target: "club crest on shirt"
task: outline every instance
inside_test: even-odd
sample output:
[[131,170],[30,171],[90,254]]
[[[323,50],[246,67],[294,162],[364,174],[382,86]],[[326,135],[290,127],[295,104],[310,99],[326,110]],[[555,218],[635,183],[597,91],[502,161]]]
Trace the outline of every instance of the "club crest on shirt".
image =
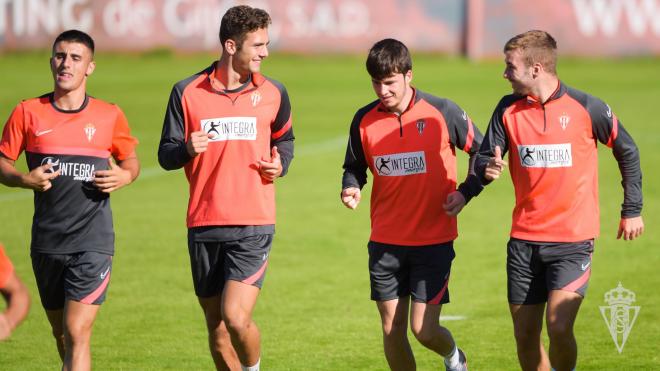
[[374,165],[377,174],[381,176],[405,176],[417,174],[426,173],[426,163],[424,151],[415,152],[399,153],[383,155],[373,157]]
[[256,117],[222,117],[216,118],[204,119],[200,121],[201,127],[204,132],[211,135],[209,142],[237,140],[256,140],[257,134],[257,121]]
[[558,119],[562,130],[565,130],[568,125],[570,121],[570,116],[566,115],[568,114],[563,113]]
[[250,97],[253,107],[257,107],[256,106],[261,100],[261,94],[257,91],[256,91],[252,93]]
[[91,142],[96,130],[95,126],[91,123],[87,123],[89,124],[85,125],[84,130],[86,137],[89,142]]
[[418,120],[416,123],[416,125],[419,135],[422,135],[426,125],[424,120]]

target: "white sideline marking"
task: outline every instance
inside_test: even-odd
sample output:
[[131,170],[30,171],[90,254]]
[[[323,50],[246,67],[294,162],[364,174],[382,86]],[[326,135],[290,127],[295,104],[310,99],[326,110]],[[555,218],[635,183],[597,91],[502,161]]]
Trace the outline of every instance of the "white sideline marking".
[[[302,157],[315,155],[330,152],[347,144],[347,136],[340,136],[319,142],[299,145],[295,150],[294,157]],[[6,194],[0,194],[0,203],[21,200],[31,198],[33,195],[33,191],[27,190],[22,190],[18,191],[14,191]],[[157,166],[146,168],[142,168],[138,180],[142,180],[161,176],[169,173]]]
[[441,315],[440,318],[441,321],[455,321],[464,320],[468,317],[465,316],[459,315],[452,315],[444,316],[446,315]]

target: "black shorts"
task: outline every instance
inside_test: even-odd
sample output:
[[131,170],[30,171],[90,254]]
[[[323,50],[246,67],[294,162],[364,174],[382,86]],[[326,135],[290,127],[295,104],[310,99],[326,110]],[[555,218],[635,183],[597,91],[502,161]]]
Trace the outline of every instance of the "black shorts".
[[238,281],[261,288],[263,283],[273,238],[273,234],[263,234],[243,238],[236,241],[212,242],[197,242],[190,239],[188,243],[193,281],[195,292],[198,297],[211,297],[221,294],[227,280]]
[[112,266],[112,255],[96,252],[82,252],[67,254],[46,254],[33,251],[31,255],[33,268],[43,308],[50,310],[58,310],[63,308],[66,300],[70,300],[88,304],[100,305],[104,302],[110,279]]
[[508,243],[507,264],[508,299],[510,304],[538,304],[546,302],[550,290],[563,290],[575,292],[584,297],[586,292],[591,271],[591,259],[594,245],[592,240],[570,243],[553,243],[533,242],[511,238]]
[[444,304],[449,302],[448,284],[452,260],[455,256],[453,241],[441,244],[421,246],[408,246],[392,245],[371,241],[368,243],[370,280],[371,286],[371,299],[377,301],[385,301],[411,295],[414,301],[432,304]]

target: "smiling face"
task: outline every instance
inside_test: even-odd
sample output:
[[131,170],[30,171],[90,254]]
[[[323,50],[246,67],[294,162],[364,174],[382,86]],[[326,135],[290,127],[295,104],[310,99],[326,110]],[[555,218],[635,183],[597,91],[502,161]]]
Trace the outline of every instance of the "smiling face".
[[247,33],[241,47],[236,49],[233,56],[233,69],[242,75],[252,73],[258,73],[260,70],[261,62],[269,55],[268,48],[269,40],[267,28],[262,28],[255,31]]
[[74,42],[62,41],[54,45],[50,64],[54,82],[56,93],[65,94],[79,90],[85,90],[86,79],[94,70],[95,66],[90,49],[82,43]]
[[381,103],[391,112],[402,113],[407,107],[412,91],[410,85],[412,77],[412,71],[410,70],[405,73],[395,73],[389,76],[379,80],[372,78],[372,86]]
[[527,66],[522,53],[519,49],[505,51],[505,63],[506,67],[502,76],[510,82],[514,93],[521,95],[529,95],[532,91],[535,82],[533,76],[534,70],[534,66]]

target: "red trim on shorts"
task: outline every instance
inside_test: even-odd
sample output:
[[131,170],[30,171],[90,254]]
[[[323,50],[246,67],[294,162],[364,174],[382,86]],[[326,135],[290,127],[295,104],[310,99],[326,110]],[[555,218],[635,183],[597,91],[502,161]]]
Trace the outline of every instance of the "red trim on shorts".
[[428,304],[439,304],[443,297],[446,291],[448,286],[449,276],[447,276],[447,278],[442,289],[440,291],[433,299],[428,302]]
[[251,276],[240,282],[251,285],[255,283],[264,273],[268,264],[267,260],[258,271]]
[[590,266],[580,277],[562,288],[560,289],[564,291],[577,292],[578,289],[583,286],[587,283],[590,277],[591,270]]
[[89,295],[81,300],[80,302],[84,304],[93,304],[103,293],[107,286],[108,285],[111,273],[109,270],[106,276],[106,277],[99,287],[95,290]]

